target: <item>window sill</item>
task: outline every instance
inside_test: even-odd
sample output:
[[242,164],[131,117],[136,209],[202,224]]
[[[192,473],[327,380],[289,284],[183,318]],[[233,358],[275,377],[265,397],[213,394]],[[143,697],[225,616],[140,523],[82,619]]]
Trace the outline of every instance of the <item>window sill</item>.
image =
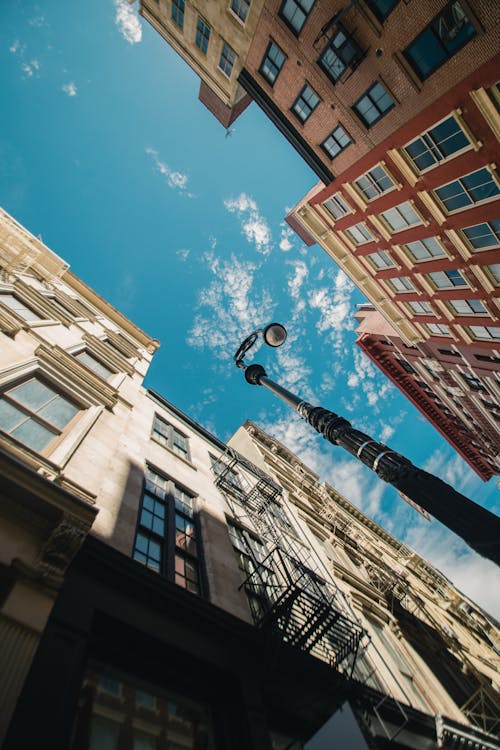
[[198,470],[196,466],[188,459],[184,458],[174,451],[168,446],[161,442],[152,435],[151,436],[150,440],[160,446],[170,454],[181,461],[196,472]]

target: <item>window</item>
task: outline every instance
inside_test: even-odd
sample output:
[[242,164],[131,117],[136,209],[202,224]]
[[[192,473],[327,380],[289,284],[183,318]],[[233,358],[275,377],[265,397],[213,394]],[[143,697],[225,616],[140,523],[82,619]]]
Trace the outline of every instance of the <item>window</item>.
[[459,357],[461,356],[460,352],[454,350],[442,349],[438,349],[438,352],[446,356]]
[[407,372],[412,374],[416,374],[416,370],[412,367],[410,363],[405,360],[400,359],[396,357],[395,359],[403,369]]
[[194,498],[188,494],[171,480],[159,474],[147,466],[145,472],[142,500],[133,554],[134,559],[173,581],[180,586],[194,593],[200,593],[200,585],[196,526],[193,519],[194,509]]
[[190,461],[188,438],[175,428],[157,415],[155,415],[153,421],[152,438],[186,460]]
[[429,273],[428,276],[437,288],[450,288],[460,286],[467,286],[467,282],[462,275],[456,268],[449,271],[438,271]]
[[479,391],[486,391],[486,390],[482,383],[480,379],[467,373],[460,372],[459,374],[465,382],[472,390]]
[[325,140],[321,145],[321,146],[331,159],[333,159],[346,148],[352,141],[350,137],[342,126],[338,125],[333,131]]
[[381,251],[373,253],[369,254],[367,257],[370,261],[377,269],[389,268],[395,266],[395,264],[386,251]]
[[482,168],[461,178],[438,188],[434,191],[448,212],[452,212],[478,204],[487,201],[496,196],[500,193],[498,186],[491,172],[486,168]]
[[339,219],[348,214],[350,210],[344,200],[338,192],[329,199],[323,203],[324,206],[333,217],[335,219]]
[[0,429],[36,451],[42,451],[59,435],[81,409],[74,402],[58,393],[54,388],[37,378],[32,378],[22,383],[7,389],[2,395],[0,402]]
[[84,364],[104,379],[108,379],[114,372],[97,359],[86,351],[81,352],[76,354],[75,356],[78,360]]
[[238,18],[244,23],[247,17],[250,5],[250,0],[232,0],[231,5],[231,9]]
[[409,307],[415,314],[420,315],[432,315],[434,314],[431,306],[429,302],[412,301],[407,303]]
[[443,9],[403,52],[411,66],[421,80],[426,79],[458,51],[472,38],[476,35],[476,31],[466,14],[460,2],[451,1]]
[[407,243],[402,247],[409,252],[416,261],[423,261],[438,257],[445,257],[445,253],[442,246],[435,237],[431,237],[421,240]]
[[353,110],[367,127],[370,127],[377,122],[395,106],[395,102],[382,85],[376,81],[368,90],[353,106]]
[[305,84],[290,110],[298,117],[301,122],[305,122],[307,120],[318,105],[321,100],[314,91],[308,84]]
[[267,49],[265,56],[259,69],[259,71],[264,78],[273,86],[283,66],[286,59],[286,55],[282,51],[274,42],[270,42]]
[[398,4],[399,0],[364,0],[365,4],[370,8],[376,17],[382,23],[388,16],[397,4]]
[[464,228],[461,230],[474,250],[480,251],[498,247],[500,244],[500,219]]
[[156,697],[150,693],[140,690],[136,690],[135,695],[136,705],[150,710],[157,710],[157,701]]
[[357,245],[365,244],[365,243],[373,241],[373,237],[367,228],[363,223],[359,223],[355,225],[346,229],[346,233],[350,236],[351,240]]
[[355,184],[365,198],[370,201],[389,191],[394,187],[394,183],[385,170],[379,165],[377,165],[355,181]]
[[202,19],[198,17],[196,32],[195,43],[202,53],[206,54],[208,47],[210,36],[211,29],[209,25]]
[[211,466],[215,476],[217,479],[224,471],[224,476],[221,483],[224,490],[228,490],[237,496],[235,498],[240,498],[245,495],[240,477],[237,471],[231,468],[227,468],[225,464],[216,457],[210,454]]
[[459,152],[471,146],[470,140],[465,134],[455,117],[452,115],[420,135],[415,139],[405,146],[404,150],[420,173],[437,165],[442,161]]
[[394,232],[400,231],[423,222],[420,216],[409,202],[405,202],[383,212],[380,215]]
[[389,284],[398,292],[403,292],[414,291],[414,287],[409,278],[407,277],[399,277],[388,280]]
[[493,282],[496,286],[500,285],[500,263],[488,265],[484,267]]
[[302,29],[314,4],[315,0],[284,0],[279,12],[280,16],[294,32],[294,33],[298,35]]
[[172,0],[171,15],[173,21],[182,29],[184,24],[184,20],[185,4],[184,0]]
[[318,63],[323,70],[334,83],[338,81],[347,68],[355,62],[361,56],[361,50],[352,37],[340,25],[319,59]]
[[[264,560],[267,554],[266,548],[260,540],[228,519],[227,522],[229,535],[237,558],[242,582],[255,572],[256,566]],[[255,621],[260,620],[267,610],[267,598],[264,584],[257,587],[248,585],[245,590],[252,615]],[[272,571],[263,567],[261,571],[263,583],[273,577]]]
[[425,326],[429,332],[433,335],[444,336],[448,336],[450,335],[448,327],[446,325],[430,323],[426,323]]
[[25,320],[28,321],[33,321],[42,320],[43,318],[22,302],[14,295],[9,293],[0,295],[0,302],[10,309]]
[[448,303],[455,312],[460,315],[488,315],[487,311],[481,301],[473,299],[471,300],[449,300]]
[[223,42],[223,46],[219,63],[219,67],[229,78],[231,75],[236,55],[235,51],[225,42]]
[[481,339],[485,340],[492,339],[500,340],[500,327],[482,326],[470,326],[468,327],[474,338]]

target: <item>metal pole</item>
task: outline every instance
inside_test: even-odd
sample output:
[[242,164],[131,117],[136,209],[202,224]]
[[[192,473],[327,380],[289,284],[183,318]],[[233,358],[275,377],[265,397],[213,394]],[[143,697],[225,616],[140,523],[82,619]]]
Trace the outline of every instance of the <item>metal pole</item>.
[[291,406],[319,433],[332,444],[340,446],[371,469],[382,479],[395,487],[458,535],[475,551],[500,565],[500,518],[460,493],[439,478],[415,466],[405,457],[367,435],[355,429],[347,419],[321,407],[315,407],[268,378],[263,367],[257,363],[245,367],[245,377],[248,383],[265,387]]

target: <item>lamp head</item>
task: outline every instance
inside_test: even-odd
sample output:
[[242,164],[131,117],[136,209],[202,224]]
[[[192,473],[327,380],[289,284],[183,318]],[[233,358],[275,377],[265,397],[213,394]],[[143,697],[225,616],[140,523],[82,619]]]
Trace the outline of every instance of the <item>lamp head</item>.
[[262,335],[264,339],[265,343],[272,347],[278,347],[282,345],[285,341],[287,337],[287,333],[285,328],[282,324],[278,323],[270,323],[264,330]]

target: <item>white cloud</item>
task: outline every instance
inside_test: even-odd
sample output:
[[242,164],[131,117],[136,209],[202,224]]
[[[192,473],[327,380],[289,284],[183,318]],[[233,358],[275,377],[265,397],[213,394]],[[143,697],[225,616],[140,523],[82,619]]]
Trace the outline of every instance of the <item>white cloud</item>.
[[[9,48],[9,52],[13,53],[11,54],[16,54],[20,48],[21,47],[19,39],[15,39],[17,40],[14,40]],[[25,49],[25,44],[24,47]]]
[[[369,405],[375,407],[379,400],[383,399],[392,394],[393,388],[389,380],[383,377],[363,352],[359,348],[355,347],[353,351],[354,363],[354,371],[350,371],[347,376],[347,386],[354,389],[361,389]],[[389,435],[389,437],[393,434],[393,430]]]
[[132,6],[125,0],[114,0],[115,8],[115,23],[124,39],[131,44],[139,43],[142,39],[142,29],[138,18]]
[[15,39],[11,44],[9,48],[9,52],[19,58],[19,62],[21,70],[25,79],[34,77],[39,77],[38,73],[39,73],[41,66],[40,61],[36,58],[28,59],[26,54],[27,50],[27,44],[21,44],[20,39]]
[[262,216],[254,199],[242,192],[237,198],[229,198],[224,201],[224,205],[229,212],[237,214],[241,224],[241,229],[247,240],[249,242],[254,244],[258,252],[264,255],[268,255],[271,251],[272,238],[270,229],[266,219]]
[[295,236],[295,231],[284,222],[281,222],[280,225],[281,229],[279,247],[284,252],[288,252],[293,248],[293,244],[290,240]]
[[288,286],[292,299],[298,299],[304,280],[308,277],[308,268],[305,262],[301,260],[291,261],[288,263],[293,267],[294,273],[293,277],[288,279]]
[[172,170],[166,163],[161,160],[157,151],[148,146],[145,150],[147,154],[151,156],[156,169],[159,173],[165,177],[169,187],[179,190],[180,192],[188,197],[195,197],[191,192],[186,192],[189,180],[187,175],[177,171]]
[[63,84],[61,88],[63,92],[67,94],[70,97],[76,96],[77,92],[77,88],[74,82],[70,82],[66,84]]
[[217,258],[211,253],[206,253],[204,259],[211,271],[217,277],[208,286],[200,292],[197,307],[199,311],[189,332],[187,343],[192,346],[201,349],[206,347],[211,349],[216,357],[223,360],[228,359],[233,355],[243,337],[258,326],[267,323],[271,317],[274,306],[270,294],[266,289],[257,291],[254,287],[254,279],[256,267],[251,261],[240,260],[233,256],[226,261]]
[[186,261],[190,254],[190,249],[177,249],[176,254],[182,262]]
[[311,308],[319,311],[320,317],[316,324],[317,332],[326,334],[326,340],[334,345],[335,350],[343,347],[343,333],[347,330],[353,330],[355,325],[350,304],[352,294],[355,288],[344,272],[339,269],[336,274],[333,289],[326,286],[310,291],[308,295],[308,301]]
[[41,28],[49,25],[46,21],[45,17],[43,15],[39,15],[32,18],[28,20],[29,25],[35,28]]

